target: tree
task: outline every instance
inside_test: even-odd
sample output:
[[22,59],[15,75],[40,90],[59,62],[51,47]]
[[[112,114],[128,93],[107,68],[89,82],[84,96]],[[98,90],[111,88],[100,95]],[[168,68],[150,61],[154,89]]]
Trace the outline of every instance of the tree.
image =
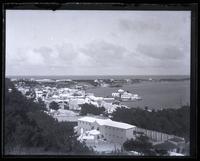
[[96,107],[95,105],[86,103],[81,105],[80,104],[81,108],[80,115],[84,115],[91,114],[97,115],[104,114],[105,110],[105,108],[103,107]]
[[69,110],[69,105],[64,105],[64,109],[66,110]]
[[187,140],[189,139],[190,125],[190,114],[189,116],[190,111],[190,107],[188,106],[182,106],[181,108],[177,109],[166,109],[155,111],[149,112],[143,109],[139,108],[129,108],[131,109],[123,108],[117,108],[112,114],[112,119],[115,121],[119,121],[131,124],[145,129],[158,131],[161,132],[178,136],[183,137]]
[[58,110],[59,108],[58,102],[57,104],[55,101],[53,101],[49,104],[49,108],[54,110]]
[[155,149],[155,151],[158,155],[163,156],[164,156],[168,155],[168,151],[163,149]]
[[[75,122],[59,122],[52,117],[42,111],[39,103],[36,103],[30,100],[29,100],[18,91],[17,91],[13,85],[12,92],[9,93],[8,90],[12,86],[12,82],[9,81],[4,84],[6,85],[5,90],[5,136],[5,154],[19,154],[15,151],[17,147],[20,147],[20,150],[25,149],[25,154],[34,154],[39,148],[39,153],[42,154],[43,152],[48,155],[48,152],[70,154],[79,154],[79,152],[83,154],[88,154],[93,152],[83,144],[78,142],[75,134],[73,128],[78,124]],[[30,153],[29,149],[32,149]]]
[[155,155],[155,154],[152,149],[152,144],[149,140],[148,137],[142,135],[138,137],[135,140],[131,139],[124,142],[123,146],[125,150],[130,151],[136,151],[140,153],[143,153],[145,155]]
[[48,111],[46,107],[46,105],[44,101],[43,102],[41,98],[38,98],[38,103],[40,106],[42,110],[47,111]]

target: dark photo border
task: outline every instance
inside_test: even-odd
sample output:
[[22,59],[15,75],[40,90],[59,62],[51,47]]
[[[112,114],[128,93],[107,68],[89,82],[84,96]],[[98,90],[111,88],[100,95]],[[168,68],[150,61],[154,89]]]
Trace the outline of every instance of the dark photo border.
[[[182,158],[187,159],[191,158],[193,159],[197,158],[197,151],[198,153],[197,146],[197,109],[198,105],[197,104],[198,98],[197,94],[198,82],[198,71],[197,67],[198,63],[198,3],[179,3],[180,1],[177,3],[167,3],[165,0],[165,3],[137,3],[139,2],[133,3],[117,3],[112,2],[108,3],[102,3],[98,2],[94,3],[84,2],[85,3],[79,2],[81,3],[75,2],[70,2],[66,3],[60,0],[56,0],[57,3],[53,2],[43,2],[35,1],[26,3],[26,1],[22,2],[15,1],[10,1],[2,4],[2,15],[1,19],[2,25],[2,73],[2,84],[1,82],[2,88],[2,100],[1,104],[2,106],[1,110],[2,122],[2,136],[1,147],[2,157],[5,158],[50,158],[117,158],[128,158],[132,159],[141,158],[155,158],[153,159],[161,158],[159,159],[166,158],[173,159]],[[102,156],[99,155],[95,156],[86,156],[84,155],[70,156],[62,155],[64,156],[50,155],[23,155],[25,156],[19,155],[5,155],[4,146],[4,123],[5,117],[4,112],[4,103],[5,71],[5,61],[6,57],[5,52],[5,42],[6,38],[5,31],[6,30],[5,25],[6,19],[5,12],[7,9],[12,10],[73,10],[142,10],[146,11],[151,10],[160,11],[158,10],[181,11],[191,11],[191,69],[190,76],[191,80],[190,97],[190,131],[190,156],[180,157],[159,157],[141,156],[143,157],[137,156],[112,156],[108,155]]]

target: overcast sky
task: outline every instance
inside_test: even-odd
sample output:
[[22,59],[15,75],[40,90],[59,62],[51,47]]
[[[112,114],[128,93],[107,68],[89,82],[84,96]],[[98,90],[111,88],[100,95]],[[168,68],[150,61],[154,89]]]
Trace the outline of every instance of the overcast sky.
[[85,11],[42,11],[20,10],[6,10],[6,75],[147,75],[167,75],[182,74],[186,75],[190,74],[190,11]]

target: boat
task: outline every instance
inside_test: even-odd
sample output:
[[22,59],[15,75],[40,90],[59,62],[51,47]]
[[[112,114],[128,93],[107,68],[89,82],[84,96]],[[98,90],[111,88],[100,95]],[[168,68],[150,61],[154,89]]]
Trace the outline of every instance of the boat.
[[123,102],[132,101],[138,101],[143,99],[137,94],[133,94],[127,91],[125,91],[121,89],[119,89],[118,92],[114,93],[112,93],[112,96],[117,100],[119,100]]

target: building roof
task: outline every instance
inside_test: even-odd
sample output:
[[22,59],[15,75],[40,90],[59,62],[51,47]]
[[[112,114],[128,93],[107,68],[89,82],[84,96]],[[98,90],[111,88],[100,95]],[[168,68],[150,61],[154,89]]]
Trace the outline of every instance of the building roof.
[[60,94],[61,97],[68,97],[70,95],[68,94]]
[[52,98],[58,98],[60,96],[56,95],[53,95]]
[[125,123],[113,121],[110,119],[101,119],[93,117],[91,117],[85,116],[87,117],[83,117],[77,120],[88,122],[91,122],[92,123],[96,121],[99,125],[102,125],[107,126],[114,127],[122,129],[127,129],[134,128],[135,126]]
[[118,122],[110,120],[109,119],[106,123],[107,126],[118,127],[116,128],[127,129],[133,128],[136,126],[132,125],[126,123]]
[[85,135],[79,138],[81,140],[94,140],[94,136],[91,135],[87,136]]
[[89,98],[89,99],[97,101],[99,100],[103,100],[103,97],[97,97],[92,95],[87,97]]
[[81,98],[77,98],[79,99],[72,99],[68,102],[71,103],[78,104],[82,104],[86,103],[85,99]]
[[91,135],[99,135],[100,133],[100,131],[99,131],[95,129],[87,132]]
[[39,79],[41,80],[37,80],[35,81],[42,82],[55,82],[55,80],[49,79]]
[[124,90],[120,89],[119,88],[118,92],[124,92]]
[[185,156],[183,154],[174,152],[169,152],[170,156]]
[[184,140],[184,138],[181,138],[176,137],[169,139],[169,141],[178,142],[183,142]]
[[97,118],[91,117],[85,116],[87,117],[83,117],[77,120],[83,121],[90,122],[92,123],[96,121],[94,120],[97,120]]

